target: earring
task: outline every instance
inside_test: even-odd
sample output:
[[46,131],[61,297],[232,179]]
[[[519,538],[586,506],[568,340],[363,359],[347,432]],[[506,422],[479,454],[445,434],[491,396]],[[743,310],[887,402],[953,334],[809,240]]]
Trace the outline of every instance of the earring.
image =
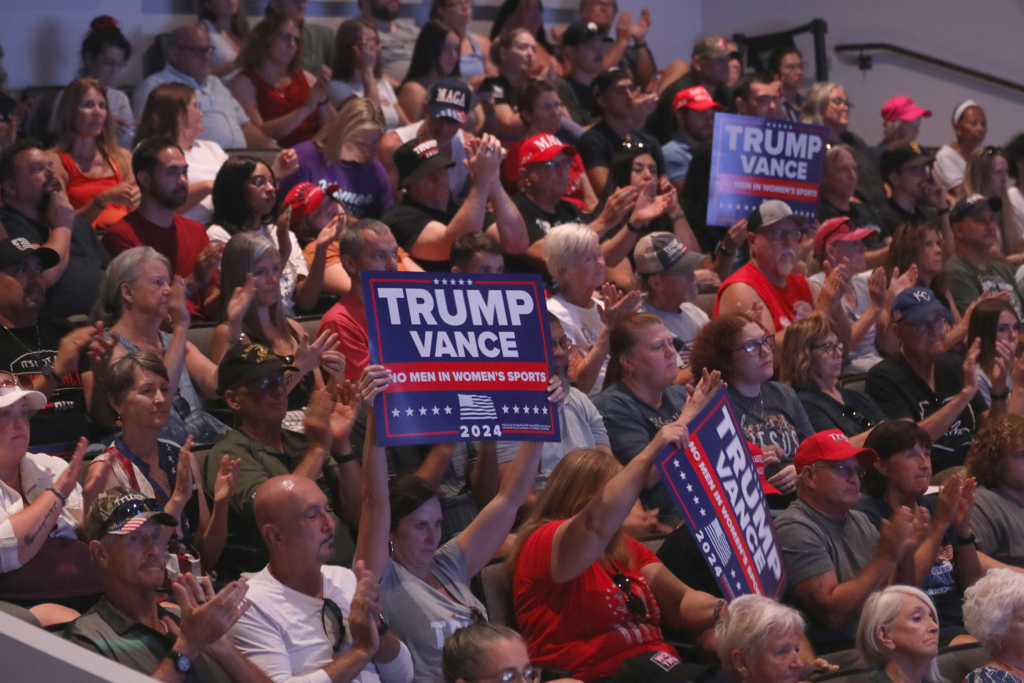
[[389,538],[388,545],[389,557],[393,557],[394,549],[393,541]]
[[116,415],[115,426],[119,428],[123,426],[119,415]]

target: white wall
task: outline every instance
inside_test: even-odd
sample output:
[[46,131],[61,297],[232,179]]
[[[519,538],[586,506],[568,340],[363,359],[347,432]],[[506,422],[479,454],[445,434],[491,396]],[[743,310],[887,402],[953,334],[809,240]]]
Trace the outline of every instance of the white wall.
[[[856,68],[855,56],[842,57],[831,51],[833,45],[844,43],[888,42],[1024,84],[1024,75],[1020,67],[1024,34],[1024,4],[1018,0],[986,0],[982,3],[965,3],[960,0],[855,0],[851,2],[825,0],[703,0],[702,5],[703,27],[707,32],[761,34],[797,27],[816,17],[828,21],[830,79],[843,84],[855,106],[851,114],[851,128],[872,144],[881,139],[881,106],[891,95],[903,94],[911,96],[923,107],[933,110],[934,117],[924,120],[919,141],[927,145],[938,145],[953,140],[950,118],[955,105],[969,96],[977,100],[986,111],[989,127],[988,143],[1000,145],[1024,128],[1024,95],[964,77],[892,54],[874,53],[874,69],[863,73]],[[812,49],[809,40],[800,44],[813,77]]]

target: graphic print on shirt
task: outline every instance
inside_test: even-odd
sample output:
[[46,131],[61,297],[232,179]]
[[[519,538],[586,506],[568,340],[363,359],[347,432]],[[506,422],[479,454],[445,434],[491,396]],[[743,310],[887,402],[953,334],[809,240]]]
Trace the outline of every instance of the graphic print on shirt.
[[1010,294],[1010,302],[1013,307],[1018,319],[1024,319],[1024,311],[1021,306],[1020,300],[1014,287],[996,275],[988,273],[982,273],[978,278],[979,283],[983,292],[989,290],[994,294],[1005,292]]
[[[59,385],[48,400],[47,404],[44,409],[58,411],[81,409],[81,403],[84,398],[80,373],[76,366],[72,372],[62,377]],[[42,350],[23,354],[10,363],[10,372],[19,377],[26,377],[32,380],[40,374],[42,368],[53,363],[57,354],[57,350]]]
[[748,441],[762,447],[769,445],[776,445],[782,448],[788,458],[792,458],[795,454],[800,442],[795,429],[783,415],[774,414],[761,417],[746,415],[741,416],[741,426]]
[[433,629],[436,640],[436,647],[439,649],[443,648],[445,640],[456,631],[472,624],[474,620],[460,618],[456,615],[452,613],[451,620],[430,622],[430,627]]
[[[962,437],[970,437],[973,433],[973,427],[976,423],[972,405],[968,402],[966,410],[970,413],[970,425],[965,424],[963,420],[958,417],[935,443],[934,442],[932,448],[951,452],[955,449],[947,445],[940,443],[947,439],[954,439]],[[919,420],[923,420],[927,416],[932,414],[938,409],[936,406],[937,401],[933,400],[919,401]],[[942,405],[956,397],[951,395],[950,397],[941,401]]]

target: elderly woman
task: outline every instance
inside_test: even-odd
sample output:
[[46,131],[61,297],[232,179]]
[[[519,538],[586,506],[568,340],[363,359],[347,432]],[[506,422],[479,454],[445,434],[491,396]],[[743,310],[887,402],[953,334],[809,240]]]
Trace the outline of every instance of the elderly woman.
[[[198,444],[212,444],[221,440],[228,432],[228,427],[205,411],[196,389],[211,398],[216,397],[217,367],[186,338],[191,322],[183,279],[172,280],[172,269],[167,258],[150,247],[135,247],[119,254],[108,266],[92,315],[92,321],[101,321],[116,339],[111,361],[138,350],[149,350],[164,362],[168,376],[176,378],[177,390],[172,400],[172,409],[168,422],[160,431],[159,437],[183,445],[190,436]],[[109,410],[103,382],[90,371],[81,373],[88,408],[93,419],[103,424],[113,424],[114,419]],[[173,335],[160,330],[170,316]]]
[[883,137],[882,148],[890,144],[904,142],[915,142],[919,134],[922,118],[928,118],[932,117],[932,112],[917,105],[910,97],[903,95],[892,96],[882,107],[881,111],[883,122]]
[[524,683],[538,683],[541,671],[531,665],[525,641],[519,633],[505,626],[486,622],[478,622],[460,629],[446,640],[442,653],[442,671],[444,683],[469,683],[477,681],[514,681],[521,677]]
[[386,170],[376,156],[377,149],[385,131],[385,121],[379,106],[365,98],[350,98],[340,109],[336,117],[319,131],[314,138],[295,146],[294,150],[298,157],[299,169],[284,180],[278,188],[278,198],[283,199],[291,188],[302,182],[310,182],[324,189],[334,186],[333,197],[343,203],[347,214],[356,218],[380,218],[386,210],[393,206],[394,201]]
[[397,93],[399,104],[408,121],[413,122],[423,119],[426,96],[431,87],[437,80],[447,77],[460,77],[460,38],[457,32],[440,21],[432,20],[427,22],[421,30],[414,46],[409,70]]
[[869,679],[875,683],[946,683],[939,673],[937,662],[939,643],[939,623],[934,604],[927,594],[910,586],[894,585],[872,594],[865,603],[856,635],[856,648],[862,659],[880,670]]
[[976,479],[978,486],[975,506],[971,519],[971,526],[977,538],[977,547],[984,555],[993,559],[995,563],[985,563],[985,569],[1002,564],[1024,569],[1024,526],[1020,524],[1024,511],[1024,449],[1024,417],[1019,412],[999,416],[977,434],[968,455],[966,465],[968,475]]
[[654,456],[668,445],[684,449],[688,444],[687,423],[697,414],[719,385],[717,374],[703,378],[679,418],[662,427],[649,445],[623,468],[612,456],[598,450],[576,449],[558,463],[538,501],[516,535],[506,566],[511,578],[516,619],[535,664],[569,670],[576,679],[588,682],[613,676],[628,660],[658,651],[674,655],[676,651],[663,640],[662,625],[704,634],[718,621],[726,607],[726,601],[690,588],[679,580],[643,545],[622,533],[622,525],[651,475]]
[[964,181],[969,157],[974,150],[982,145],[987,134],[987,121],[984,110],[973,99],[967,99],[958,104],[952,115],[952,124],[957,141],[941,146],[936,154],[935,163],[935,175],[947,192],[955,194]]
[[491,45],[490,57],[499,70],[499,75],[484,79],[480,89],[493,93],[493,100],[481,101],[484,113],[483,131],[495,134],[500,138],[511,140],[521,137],[526,133],[526,125],[518,113],[517,91],[524,87],[533,75],[538,49],[537,41],[528,29],[514,28],[498,36]]
[[[42,393],[24,390],[13,375],[0,371],[0,537],[3,541],[0,556],[0,598],[21,603],[41,603],[54,600],[74,604],[73,599],[96,595],[103,589],[94,572],[87,546],[78,540],[77,533],[83,522],[84,509],[81,488],[77,482],[88,442],[82,437],[69,464],[60,458],[27,452],[29,440],[29,413],[45,407],[47,400]],[[77,615],[60,608],[46,606],[37,616],[48,623],[70,620]],[[92,603],[76,604],[80,610]]]
[[839,382],[843,365],[844,347],[838,340],[834,322],[826,316],[813,316],[796,322],[788,327],[784,338],[780,371],[781,380],[796,391],[814,431],[841,430],[856,447],[860,447],[874,425],[887,418],[871,398],[862,392],[840,387]]
[[77,215],[99,229],[107,228],[138,207],[140,196],[131,168],[131,153],[118,144],[113,118],[109,114],[109,106],[105,88],[97,79],[82,77],[75,80],[63,91],[55,122],[56,143],[53,149],[59,159],[55,167]]
[[999,238],[996,245],[1007,261],[1015,266],[1024,263],[1024,239],[1022,235],[1022,225],[1013,208],[1008,194],[1009,182],[1009,163],[1006,153],[1001,148],[987,146],[975,148],[969,155],[963,182],[956,195],[963,197],[979,194],[987,198],[999,198],[1002,207],[1000,211],[995,212],[994,219],[1000,230]]
[[372,23],[360,18],[348,20],[342,23],[337,32],[333,54],[332,79],[329,89],[331,105],[338,108],[351,97],[364,97],[381,107],[388,130],[407,125],[410,121],[401,108],[395,91],[389,81],[382,76],[381,53],[381,43],[377,29]]
[[863,139],[848,130],[851,104],[847,97],[845,89],[837,83],[826,81],[816,83],[809,89],[802,111],[801,118],[803,122],[827,127],[829,131],[829,143],[844,143],[850,147],[857,162],[858,179],[857,192],[858,199],[876,207],[882,207],[888,199],[875,152]]
[[329,101],[328,90],[331,76],[329,68],[322,67],[322,73],[314,75],[302,69],[303,56],[300,26],[283,14],[270,13],[252,31],[237,59],[237,66],[243,70],[231,80],[228,86],[252,123],[268,137],[285,148],[310,139],[333,118],[335,112]]
[[760,595],[743,595],[732,601],[727,612],[715,626],[716,649],[722,666],[737,683],[797,683],[803,662],[799,654],[805,626],[803,618],[796,610]]
[[[355,561],[361,561],[380,578],[386,620],[397,636],[409,647],[419,680],[436,681],[442,678],[442,647],[445,640],[461,627],[486,619],[486,610],[470,589],[469,580],[492,560],[513,527],[518,510],[531,490],[538,470],[541,450],[539,443],[524,442],[501,483],[498,492],[463,531],[444,545],[440,545],[442,513],[437,493],[425,480],[415,476],[397,478],[389,486],[384,448],[377,445],[372,406],[374,397],[385,390],[390,382],[389,371],[381,366],[368,366],[359,380],[359,390],[369,411],[363,457],[363,499]],[[553,379],[550,400],[559,405],[562,399],[560,384]]]
[[694,341],[690,359],[694,376],[703,369],[720,372],[728,386],[729,398],[748,441],[760,447],[766,457],[766,464],[771,460],[778,460],[783,467],[766,468],[775,471],[768,481],[783,493],[795,491],[796,475],[792,461],[801,442],[815,432],[802,405],[793,389],[779,382],[772,381],[775,337],[767,332],[760,322],[741,314],[726,314],[713,319],[700,332]]
[[970,673],[965,679],[965,683],[1022,683],[1024,679],[1024,576],[1008,568],[999,568],[990,571],[966,591],[963,609],[966,628],[989,652],[989,660],[981,667]]
[[[213,222],[207,231],[211,244],[226,243],[235,235],[244,234],[259,235],[271,241],[276,247],[280,257],[278,286],[285,315],[294,317],[296,305],[301,310],[312,310],[318,299],[322,289],[325,261],[314,261],[312,271],[307,264],[295,234],[290,230],[288,222],[278,221],[280,209],[277,192],[278,183],[274,172],[263,163],[252,157],[237,157],[226,162],[217,174],[213,190],[214,209]],[[230,263],[222,257],[222,270]],[[226,290],[229,298],[234,288]],[[225,305],[228,300],[222,299],[220,304]]]
[[[610,332],[626,316],[636,311],[642,301],[638,290],[623,295],[614,285],[605,283],[605,259],[596,233],[586,226],[569,224],[560,226],[545,238],[542,252],[550,274],[559,287],[558,293],[547,301],[548,310],[560,320],[566,333],[573,342],[574,350],[570,357],[569,378],[579,390],[594,397],[603,387],[608,358]],[[595,291],[601,289],[601,301],[595,297]]]
[[[602,392],[593,398],[594,404],[603,417],[613,454],[624,465],[638,456],[657,434],[658,426],[674,421],[684,409],[687,399],[686,387],[675,384],[678,373],[679,355],[674,345],[674,336],[667,330],[659,317],[649,313],[633,313],[614,325],[609,325],[609,358]],[[645,509],[657,511],[664,522],[674,518],[675,510],[669,492],[656,473],[652,472],[640,497]]]
[[486,76],[493,76],[497,74],[497,69],[490,59],[490,39],[481,34],[470,31],[468,26],[473,14],[472,0],[432,0],[429,17],[447,25],[460,36],[459,75],[466,80],[472,88],[476,88]]
[[172,546],[172,555],[198,555],[203,569],[209,571],[215,566],[224,547],[227,535],[228,504],[237,486],[241,460],[230,461],[226,454],[222,459],[211,511],[203,490],[201,472],[188,440],[182,445],[159,439],[159,433],[170,417],[172,396],[177,392],[176,383],[170,380],[163,362],[152,352],[142,351],[123,356],[111,365],[104,376],[107,398],[121,425],[122,433],[104,452],[89,463],[84,490],[86,509],[105,491],[118,486],[138,491],[147,497],[156,499],[178,522],[178,537]]
[[[132,53],[132,46],[120,29],[116,20],[112,17],[104,15],[94,18],[90,25],[90,31],[82,42],[81,55],[83,66],[78,75],[95,79],[104,87],[109,107],[109,115],[112,121],[118,144],[123,148],[130,148],[135,137],[135,119],[128,96],[122,91],[112,87],[113,82],[126,65]],[[63,93],[54,102],[49,127],[51,131],[55,131],[59,106]]]
[[928,510],[931,521],[927,534],[915,552],[915,583],[934,599],[941,619],[943,644],[948,644],[953,637],[964,633],[962,608],[963,588],[970,585],[983,573],[982,562],[991,562],[979,553],[973,543],[970,519],[975,497],[976,482],[956,472],[948,479],[938,494],[927,495],[932,475],[930,456],[932,441],[928,434],[914,423],[906,420],[882,421],[866,439],[864,446],[874,450],[878,457],[862,476],[862,498],[856,506],[878,528],[901,506],[916,512],[919,506]]

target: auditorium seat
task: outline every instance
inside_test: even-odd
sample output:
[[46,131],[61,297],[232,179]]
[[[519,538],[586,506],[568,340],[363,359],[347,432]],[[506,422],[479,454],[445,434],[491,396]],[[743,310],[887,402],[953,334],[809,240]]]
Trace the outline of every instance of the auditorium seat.
[[228,156],[231,160],[241,157],[252,157],[262,162],[270,168],[280,151],[276,149],[249,149],[243,148],[241,149],[229,149],[225,150]]
[[500,624],[518,630],[515,615],[511,584],[502,558],[485,567],[480,573],[482,593],[481,599],[487,609],[490,622]]
[[48,131],[49,122],[58,96],[63,90],[65,86],[31,86],[24,89],[20,95],[23,102],[33,98],[39,97],[39,104],[29,117],[23,124],[23,128],[29,136],[38,140],[45,148],[51,146],[55,140],[55,136]]

